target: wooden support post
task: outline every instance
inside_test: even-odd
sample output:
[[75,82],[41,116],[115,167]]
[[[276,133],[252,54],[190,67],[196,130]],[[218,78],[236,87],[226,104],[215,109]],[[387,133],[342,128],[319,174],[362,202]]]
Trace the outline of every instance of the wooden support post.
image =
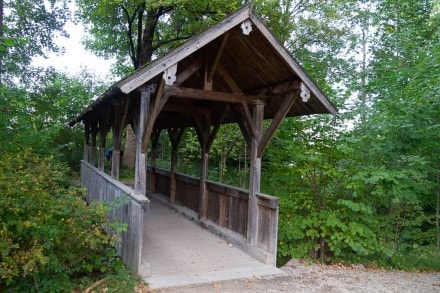
[[98,170],[104,172],[105,166],[105,157],[106,149],[105,149],[107,130],[109,129],[105,129],[104,125],[100,122],[100,126],[99,133],[100,131],[99,146],[98,166]]
[[150,96],[150,92],[146,91],[142,91],[140,100],[139,121],[136,126],[136,152],[135,175],[135,183],[134,190],[136,194],[140,194],[145,195],[146,191],[146,170],[147,154],[143,147],[143,142],[145,138],[146,129],[149,112]]
[[113,148],[111,160],[111,176],[115,179],[119,179],[120,163],[120,153],[122,134],[122,129],[124,122],[124,117],[123,104],[118,102],[114,102],[114,125],[112,129],[113,131]]
[[155,176],[156,172],[156,164],[158,149],[158,143],[160,135],[161,130],[153,130],[151,134],[152,135],[151,140],[152,144],[151,153],[151,168],[149,185],[150,189],[150,192],[153,193],[156,191],[156,180]]
[[175,205],[176,201],[176,177],[178,157],[178,147],[182,137],[185,129],[183,125],[183,127],[179,129],[172,128],[167,130],[169,131],[168,132],[172,148],[171,160],[171,164],[170,185],[169,193],[170,195],[170,203]]
[[109,115],[110,107],[107,107],[100,111],[99,130],[99,147],[98,166],[98,170],[104,172],[105,170],[105,158],[106,148],[105,150],[106,144],[106,137],[109,130]]
[[96,140],[98,132],[97,121],[93,121],[91,125],[91,141],[90,158],[90,162],[94,167],[96,163],[96,146],[97,148]]
[[196,127],[195,127],[199,142],[201,150],[201,164],[199,194],[199,209],[198,213],[199,215],[199,219],[206,219],[207,215],[208,203],[208,195],[206,189],[206,181],[208,178],[209,152],[209,147],[210,119],[210,114],[208,111],[203,117],[204,119],[195,116],[194,119]]
[[257,195],[260,191],[261,169],[261,156],[258,156],[258,147],[262,137],[264,110],[264,104],[256,104],[253,110],[253,124],[252,126],[254,134],[251,139],[250,169],[249,199],[248,204],[248,215],[247,236],[248,244],[251,246],[256,246],[258,241],[258,214]]
[[84,118],[84,144],[83,159],[84,161],[89,162],[89,154],[90,136],[90,123],[87,119],[87,122]]

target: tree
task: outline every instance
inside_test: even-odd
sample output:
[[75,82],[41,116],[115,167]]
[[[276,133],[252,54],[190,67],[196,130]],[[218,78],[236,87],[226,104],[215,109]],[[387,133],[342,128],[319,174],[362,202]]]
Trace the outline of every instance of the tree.
[[33,56],[44,56],[49,52],[62,52],[62,49],[54,42],[54,38],[59,35],[68,36],[64,29],[64,25],[70,16],[70,12],[67,6],[68,0],[44,1],[35,1],[31,0],[13,1],[6,0],[1,3],[0,11],[3,18],[3,34],[1,37],[4,43],[5,37],[8,41],[6,50],[0,51],[1,69],[1,73],[2,81],[11,85],[10,81],[13,77],[25,79],[34,73],[29,66]]

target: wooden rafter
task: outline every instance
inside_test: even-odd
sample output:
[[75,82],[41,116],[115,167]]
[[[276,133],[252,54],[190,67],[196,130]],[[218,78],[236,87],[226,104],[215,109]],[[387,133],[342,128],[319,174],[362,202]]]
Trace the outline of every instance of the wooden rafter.
[[241,93],[242,91],[238,84],[235,81],[230,75],[224,68],[220,63],[217,70],[219,74],[226,83],[231,90],[235,93]]
[[286,96],[282,104],[278,110],[275,116],[272,120],[270,125],[264,134],[258,146],[257,157],[261,157],[265,149],[278,128],[282,121],[285,117],[290,109],[297,100],[298,95],[297,91],[295,91],[286,95]]
[[203,58],[198,58],[198,59],[194,61],[191,65],[187,66],[184,70],[177,75],[177,78],[175,82],[176,85],[180,85],[184,82],[195,73],[200,69],[203,64]]
[[150,139],[154,124],[158,115],[160,111],[161,100],[163,96],[164,90],[164,79],[161,79],[160,83],[156,88],[156,94],[154,99],[153,106],[148,116],[146,127],[145,135],[143,139],[142,148],[145,151],[148,145]]
[[229,33],[225,33],[223,36],[222,42],[217,52],[214,62],[210,71],[209,72],[207,79],[208,82],[212,82],[213,78],[220,60],[229,37]]

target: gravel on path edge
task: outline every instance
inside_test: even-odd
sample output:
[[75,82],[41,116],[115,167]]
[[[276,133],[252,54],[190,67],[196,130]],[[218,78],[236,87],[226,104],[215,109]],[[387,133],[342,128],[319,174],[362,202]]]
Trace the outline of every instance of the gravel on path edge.
[[288,275],[284,276],[243,279],[218,282],[203,284],[152,290],[149,292],[180,292],[184,293],[213,292],[284,292],[304,293],[307,292],[338,293],[353,292],[357,293],[366,292],[384,292],[440,293],[440,272],[427,273],[377,269],[367,269],[361,265],[353,265],[349,267],[338,265],[322,265],[293,259],[281,268]]

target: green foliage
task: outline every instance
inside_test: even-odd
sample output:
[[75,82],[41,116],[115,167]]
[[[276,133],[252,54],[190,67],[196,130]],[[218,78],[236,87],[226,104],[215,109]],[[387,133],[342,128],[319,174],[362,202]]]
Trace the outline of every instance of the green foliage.
[[2,62],[2,82],[8,81],[9,84],[13,84],[15,78],[19,78],[24,81],[34,74],[29,66],[34,56],[44,56],[49,52],[60,52],[63,50],[53,41],[56,36],[63,36],[67,35],[63,28],[65,23],[70,17],[70,11],[67,6],[67,0],[49,1],[39,1],[29,0],[13,1],[8,0],[2,1],[3,27],[2,43],[7,46],[0,46],[0,59]]
[[76,285],[70,280],[94,273],[106,273],[113,270],[114,266],[120,262],[115,251],[111,246],[116,239],[109,238],[104,231],[106,225],[105,214],[108,209],[102,204],[94,203],[89,206],[83,199],[84,191],[77,187],[71,186],[64,175],[66,170],[51,158],[41,158],[33,153],[30,149],[23,149],[14,153],[3,153],[0,169],[0,250],[1,254],[0,263],[1,278],[0,283],[0,288],[8,288],[13,291],[23,291],[32,290],[44,292],[71,291]]

